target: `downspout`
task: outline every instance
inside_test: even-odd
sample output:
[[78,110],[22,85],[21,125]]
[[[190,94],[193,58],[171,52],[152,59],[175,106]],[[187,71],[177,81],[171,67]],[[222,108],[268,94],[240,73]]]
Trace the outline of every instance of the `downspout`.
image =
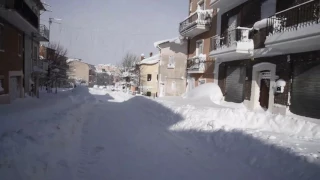
[[160,82],[161,78],[160,80],[161,75],[160,77],[161,72],[160,74],[160,68],[161,70],[160,65],[161,63],[160,62],[162,59],[161,53],[161,49],[159,45],[157,45],[157,47],[159,51],[160,55],[160,59],[158,63],[158,76],[157,91],[157,97],[158,97],[160,93],[159,90],[160,86]]

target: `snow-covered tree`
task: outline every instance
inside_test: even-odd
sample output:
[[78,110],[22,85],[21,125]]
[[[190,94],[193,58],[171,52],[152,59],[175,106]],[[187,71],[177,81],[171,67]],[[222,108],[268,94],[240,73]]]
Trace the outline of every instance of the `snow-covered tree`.
[[54,50],[54,53],[48,55],[48,69],[47,80],[46,85],[47,83],[48,92],[52,92],[51,89],[55,86],[57,89],[57,86],[68,83],[68,78],[67,71],[69,67],[68,62],[67,64],[67,59],[66,54],[67,56],[67,51],[64,47],[59,44],[55,43],[50,43],[47,47]]
[[122,60],[120,64],[120,69],[122,80],[122,81],[126,82],[127,86],[129,87],[132,85],[136,87],[138,87],[141,85],[141,81],[140,72],[139,63],[141,59],[140,57],[134,54],[127,52],[129,53],[126,53]]

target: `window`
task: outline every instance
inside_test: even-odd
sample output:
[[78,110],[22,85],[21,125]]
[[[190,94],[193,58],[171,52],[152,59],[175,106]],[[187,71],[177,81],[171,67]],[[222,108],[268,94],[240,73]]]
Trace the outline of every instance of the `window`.
[[176,89],[176,82],[174,80],[171,85],[171,88],[174,92]]
[[198,9],[203,10],[205,9],[205,5],[204,0],[200,0],[198,3]]
[[203,54],[203,40],[200,40],[195,43],[197,43],[196,46],[196,54],[197,56],[201,54]]
[[19,34],[18,37],[18,55],[21,56],[22,54],[22,50],[23,52],[22,48],[23,50],[23,42],[22,35]]
[[4,25],[0,23],[0,51],[4,51]]
[[175,60],[174,56],[169,56],[168,68],[175,68]]
[[152,80],[152,76],[153,75],[149,74],[147,76],[147,81],[151,81]]

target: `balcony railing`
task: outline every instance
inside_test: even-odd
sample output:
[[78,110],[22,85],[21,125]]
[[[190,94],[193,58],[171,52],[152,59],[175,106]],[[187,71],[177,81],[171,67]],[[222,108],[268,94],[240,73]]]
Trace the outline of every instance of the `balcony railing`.
[[187,18],[187,19],[180,23],[179,30],[179,32],[185,31],[186,30],[193,26],[198,24],[199,25],[209,25],[211,22],[212,14],[212,10],[197,10]]
[[204,73],[209,68],[215,63],[212,61],[207,61],[205,55],[199,55],[201,56],[196,56],[187,60],[187,69],[189,73],[192,72]]
[[303,27],[310,26],[313,24],[319,24],[320,22],[320,0],[311,0],[306,2],[282,11],[277,13],[273,16],[269,18],[268,17],[267,26],[268,35],[271,35],[275,33],[279,33],[283,32],[296,30]]
[[249,33],[251,29],[250,28],[238,27],[237,28],[232,30],[226,31],[223,34],[222,32],[222,36],[216,36],[212,37],[210,43],[211,43],[210,47],[211,51],[214,50],[230,47],[234,45],[237,45],[238,42],[248,42],[249,40]]
[[49,40],[49,35],[50,31],[49,30],[46,26],[41,24],[39,30],[40,35]]

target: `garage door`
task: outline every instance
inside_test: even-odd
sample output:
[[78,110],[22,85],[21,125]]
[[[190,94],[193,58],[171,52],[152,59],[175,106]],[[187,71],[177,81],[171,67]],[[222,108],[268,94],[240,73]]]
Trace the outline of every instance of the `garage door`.
[[291,100],[290,111],[294,113],[299,115],[304,116],[315,118],[320,118],[320,64],[319,59],[318,61],[306,62],[295,63],[294,68],[293,80],[292,85],[291,96]]
[[225,100],[231,102],[239,103],[243,102],[244,98],[244,93],[245,73],[245,68],[242,66],[229,66],[227,67],[226,76],[226,91]]
[[11,100],[17,99],[19,97],[19,93],[18,84],[17,77],[10,77],[10,87],[9,85],[10,90],[10,92],[9,90]]

